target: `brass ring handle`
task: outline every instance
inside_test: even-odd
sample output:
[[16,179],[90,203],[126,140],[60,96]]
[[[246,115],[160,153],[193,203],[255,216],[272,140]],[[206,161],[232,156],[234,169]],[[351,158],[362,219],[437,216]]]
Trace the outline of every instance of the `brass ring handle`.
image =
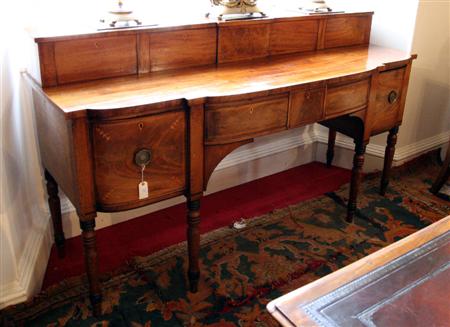
[[145,166],[147,166],[150,162],[152,158],[152,154],[151,150],[147,149],[141,149],[135,153],[134,159],[134,163],[140,167]]
[[395,91],[391,91],[388,96],[388,102],[391,104],[395,103],[398,99],[398,93]]

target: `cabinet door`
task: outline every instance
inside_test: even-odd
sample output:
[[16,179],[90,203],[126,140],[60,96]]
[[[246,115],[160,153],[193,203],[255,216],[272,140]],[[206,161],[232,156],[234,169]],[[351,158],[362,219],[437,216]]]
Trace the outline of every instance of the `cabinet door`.
[[[93,123],[92,128],[95,171],[96,196],[100,211],[110,211],[136,207],[182,194],[185,188],[185,180],[186,170],[185,166],[186,146],[186,121],[184,111],[180,110],[138,118],[128,119],[118,121]],[[141,181],[141,168],[135,162],[135,154],[144,149],[150,151],[151,157],[149,164],[144,169],[144,179],[148,184],[148,198],[139,200],[138,186]]]
[[372,134],[378,134],[388,130],[395,126],[400,122],[402,117],[399,117],[401,113],[401,103],[402,89],[406,68],[401,68],[380,73],[379,75],[375,109],[376,111],[374,124]]

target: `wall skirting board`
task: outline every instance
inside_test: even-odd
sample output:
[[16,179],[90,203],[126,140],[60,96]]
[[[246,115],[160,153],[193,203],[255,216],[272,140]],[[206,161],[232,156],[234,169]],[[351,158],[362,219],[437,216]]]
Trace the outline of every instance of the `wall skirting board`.
[[[394,156],[394,165],[400,165],[409,160],[422,154],[437,148],[448,142],[450,135],[450,131],[442,133],[402,147],[397,147]],[[368,156],[368,161],[371,157],[384,158],[385,146],[383,145],[373,144],[369,143],[366,150],[366,156]],[[336,139],[336,149],[341,148],[348,149],[353,151],[354,145],[352,139],[341,135],[338,135]],[[321,143],[327,144],[328,140],[328,134],[321,131],[316,134],[316,140]]]
[[[263,137],[250,144],[236,150],[222,161],[216,169],[209,184],[207,193],[212,193],[307,163],[314,161],[325,162],[325,154],[328,135],[326,130],[317,126],[310,126],[297,130],[285,132],[281,136]],[[52,243],[52,228],[50,222],[49,213],[45,219],[41,219],[43,225],[35,229],[28,240],[18,267],[18,277],[16,281],[0,288],[0,308],[16,303],[22,302],[38,291],[43,279]],[[398,147],[394,159],[394,165],[398,165],[421,154],[439,147],[448,142],[450,131],[402,147]],[[97,221],[97,228],[102,228],[140,216],[184,201],[183,196],[168,201],[118,214],[99,214]],[[80,235],[77,217],[73,207],[66,197],[62,195],[61,200],[65,235],[68,238]],[[338,136],[336,143],[335,165],[347,168],[351,167],[354,145],[352,140],[346,137]],[[366,154],[366,166],[368,170],[381,169],[385,146],[369,143]]]
[[0,285],[0,309],[10,305],[26,301],[32,294],[36,294],[40,290],[46,269],[51,249],[53,242],[50,215],[49,211],[37,210],[33,215],[36,219],[37,225],[33,228],[28,237],[21,256],[17,265],[17,279],[14,281],[5,285]]

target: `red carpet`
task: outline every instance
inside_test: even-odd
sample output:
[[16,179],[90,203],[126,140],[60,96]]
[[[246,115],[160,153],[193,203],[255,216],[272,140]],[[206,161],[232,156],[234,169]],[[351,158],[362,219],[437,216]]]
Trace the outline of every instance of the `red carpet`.
[[[203,218],[200,228],[203,233],[228,225],[242,217],[249,218],[260,215],[285,206],[316,197],[330,191],[334,191],[350,180],[350,171],[336,167],[328,168],[324,165],[319,163],[311,163],[306,165],[298,167],[248,183],[207,196],[202,201],[201,213]],[[185,240],[186,228],[185,220],[186,210],[185,204],[181,204],[97,231],[97,236],[100,266],[100,272],[107,272],[121,267],[129,259],[135,256],[144,256],[168,246]],[[84,261],[80,236],[66,241],[66,257],[60,260],[53,247],[44,281],[43,289],[68,277],[79,275],[84,272]]]

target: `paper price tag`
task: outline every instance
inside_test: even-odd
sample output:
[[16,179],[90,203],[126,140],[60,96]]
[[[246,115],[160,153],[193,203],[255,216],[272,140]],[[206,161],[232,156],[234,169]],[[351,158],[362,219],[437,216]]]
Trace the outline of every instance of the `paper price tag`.
[[139,198],[140,200],[148,198],[148,183],[144,181],[138,184],[140,185],[138,187],[139,191]]

